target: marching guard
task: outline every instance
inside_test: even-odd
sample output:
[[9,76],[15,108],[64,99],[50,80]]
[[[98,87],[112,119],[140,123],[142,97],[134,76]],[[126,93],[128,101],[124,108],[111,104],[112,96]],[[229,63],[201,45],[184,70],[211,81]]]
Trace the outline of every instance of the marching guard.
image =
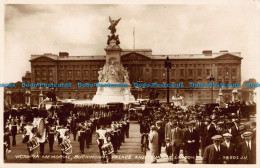
[[[80,124],[79,124],[77,129],[78,131],[78,140],[80,144],[80,150],[83,155],[84,151],[84,144],[86,137],[86,128],[84,124],[84,123],[83,119]],[[81,118],[84,116],[80,117]]]
[[48,120],[47,133],[48,140],[49,144],[49,151],[52,152],[53,152],[53,148],[55,137],[55,131],[54,120],[53,118],[49,118]]
[[69,128],[68,130],[65,126],[67,125],[66,121],[67,122],[66,118],[60,118],[60,121],[59,122],[61,126],[56,132],[56,136],[58,136],[58,144],[59,144],[61,148],[62,162],[63,163],[67,162],[66,161],[66,155],[70,153],[67,153],[67,150],[72,150],[69,138]]

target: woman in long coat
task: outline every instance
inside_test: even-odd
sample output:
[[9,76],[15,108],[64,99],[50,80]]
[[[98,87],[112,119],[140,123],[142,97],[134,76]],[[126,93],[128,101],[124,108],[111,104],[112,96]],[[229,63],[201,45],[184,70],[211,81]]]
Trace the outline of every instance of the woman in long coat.
[[158,134],[156,130],[156,128],[153,124],[151,127],[151,131],[149,135],[149,139],[150,145],[151,155],[153,158],[153,159],[152,163],[156,163],[157,162],[156,159],[159,155],[158,146]]

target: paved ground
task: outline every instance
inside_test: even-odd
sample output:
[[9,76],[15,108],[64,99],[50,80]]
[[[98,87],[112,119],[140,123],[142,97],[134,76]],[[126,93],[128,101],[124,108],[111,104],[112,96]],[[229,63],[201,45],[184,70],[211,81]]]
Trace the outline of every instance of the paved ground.
[[[146,157],[141,151],[140,145],[140,141],[139,124],[133,120],[130,125],[130,137],[126,138],[126,142],[122,144],[122,145],[117,155],[113,154],[112,156],[113,158],[111,163],[151,163],[152,160],[150,152],[151,151],[147,151]],[[89,149],[85,148],[85,153],[81,154],[78,141],[73,141],[72,134],[70,139],[73,147],[73,152],[68,158],[66,162],[69,163],[101,163],[98,146],[96,140],[94,135],[92,139],[92,144]],[[29,163],[28,157],[28,153],[25,144],[21,143],[22,141],[22,137],[20,133],[17,138],[17,146],[11,148],[12,152],[7,155],[8,160],[4,163]],[[38,156],[36,151],[35,157],[33,163],[61,163],[61,152],[57,142],[55,142],[54,147],[54,152],[49,152],[48,142],[45,145],[45,155],[42,157]],[[162,150],[161,159],[158,159],[157,163],[162,164],[162,163],[169,164],[167,156],[163,147]],[[180,164],[188,164],[186,160],[183,156],[181,149],[180,160]],[[196,161],[197,164],[202,163],[202,158],[199,156],[197,156]],[[250,118],[250,121],[254,121],[256,118]],[[243,118],[241,122],[247,122]],[[38,151],[39,154],[39,148]]]
[[[141,151],[140,146],[140,140],[139,125],[135,122],[130,123],[130,137],[126,138],[126,142],[122,144],[122,145],[117,155],[113,154],[112,156],[113,158],[111,163],[144,163],[145,157]],[[98,146],[96,140],[94,135],[92,139],[92,144],[89,149],[85,148],[85,153],[82,155],[79,149],[79,144],[77,141],[73,141],[72,134],[70,138],[73,147],[73,151],[66,161],[68,163],[101,163]],[[26,149],[26,145],[22,143],[22,138],[21,134],[16,137],[17,143],[16,147],[11,147],[11,153],[7,154],[8,159],[4,163],[29,163],[28,157],[28,153]],[[49,152],[48,142],[45,145],[45,154],[42,158],[36,153],[40,153],[38,148],[36,152],[35,157],[33,163],[61,163],[61,155],[60,148],[57,142],[55,142],[54,147],[54,152]]]

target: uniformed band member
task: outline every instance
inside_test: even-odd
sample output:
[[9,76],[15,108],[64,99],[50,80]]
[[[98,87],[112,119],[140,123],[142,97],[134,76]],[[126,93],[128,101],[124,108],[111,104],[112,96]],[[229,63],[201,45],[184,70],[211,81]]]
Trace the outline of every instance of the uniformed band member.
[[[32,140],[32,139],[35,135],[34,136],[35,131],[33,130],[35,130],[33,124],[32,125],[33,120],[33,116],[29,115],[26,118],[27,124],[24,128],[24,132],[23,130],[24,134],[23,143],[26,143]],[[32,158],[33,151],[29,149],[29,147],[27,143],[27,148],[29,155],[29,162],[31,163],[33,160],[33,156]]]
[[4,149],[3,147],[4,151],[4,160],[7,160],[7,153],[10,153],[11,152],[10,145],[10,133],[9,128],[5,128],[4,131]]
[[86,130],[85,129],[86,133],[86,147],[89,148],[90,144],[91,146],[92,140],[92,129],[93,125],[90,120],[88,120],[85,122],[85,126]]
[[13,117],[12,116],[10,125],[11,129],[12,141],[12,146],[16,146],[16,142],[17,128],[17,122],[15,118]]
[[113,146],[114,152],[116,155],[117,153],[118,148],[119,150],[119,142],[118,129],[116,124],[115,121],[112,121],[111,128],[112,129],[111,136],[111,142]]
[[78,129],[78,140],[80,144],[80,150],[83,155],[84,151],[84,147],[86,136],[86,128],[83,121],[78,125],[77,131]]
[[49,144],[49,151],[52,152],[53,152],[53,147],[55,136],[55,129],[54,120],[53,118],[49,118],[48,120],[47,133],[48,140]]
[[[60,146],[60,144],[65,142],[63,141],[69,141],[69,129],[68,129],[64,126],[67,125],[67,121],[66,118],[62,117],[61,117],[59,121],[59,122],[61,126],[56,132],[58,137],[58,143]],[[66,161],[66,155],[65,151],[61,150],[62,159],[62,163],[65,163]]]
[[105,144],[107,143],[106,134],[107,132],[103,124],[101,124],[100,129],[99,128],[96,132],[97,141],[100,154],[101,158],[101,162],[104,163],[106,162],[106,159],[104,155],[103,154],[102,149],[101,147]]

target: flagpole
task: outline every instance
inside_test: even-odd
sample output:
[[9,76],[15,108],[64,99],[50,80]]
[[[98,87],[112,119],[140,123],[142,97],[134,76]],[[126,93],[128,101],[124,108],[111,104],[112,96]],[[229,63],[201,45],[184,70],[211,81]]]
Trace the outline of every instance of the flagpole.
[[134,26],[133,33],[133,49],[135,49],[135,28]]

